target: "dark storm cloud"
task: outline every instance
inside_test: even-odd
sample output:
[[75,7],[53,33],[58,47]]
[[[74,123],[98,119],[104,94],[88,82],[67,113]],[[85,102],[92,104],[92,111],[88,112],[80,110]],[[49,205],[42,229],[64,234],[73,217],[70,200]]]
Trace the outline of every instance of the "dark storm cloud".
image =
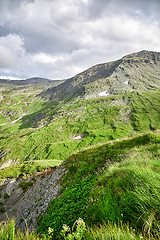
[[13,75],[16,77],[29,77],[33,75],[39,75],[51,78],[66,78],[94,64],[111,60],[121,57],[126,54],[144,49],[160,51],[160,46],[159,42],[160,36],[160,19],[159,15],[160,7],[160,0],[135,0],[131,1],[125,0],[78,0],[80,1],[69,0],[0,0],[0,55],[4,57],[0,61],[0,75]]

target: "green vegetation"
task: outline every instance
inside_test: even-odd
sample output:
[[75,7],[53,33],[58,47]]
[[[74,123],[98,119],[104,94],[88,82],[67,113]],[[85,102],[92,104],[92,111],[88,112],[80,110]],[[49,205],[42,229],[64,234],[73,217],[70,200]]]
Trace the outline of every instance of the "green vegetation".
[[33,186],[33,182],[29,181],[27,182],[22,182],[20,183],[20,187],[24,188],[22,189],[25,190],[30,186]]
[[16,227],[15,220],[12,219],[11,221],[10,219],[8,223],[0,223],[0,239],[3,240],[38,240],[42,239],[46,240],[48,239],[44,236],[43,238],[42,236],[40,237],[33,232],[29,233],[28,228],[27,230],[27,226],[26,229],[25,233],[22,232],[16,229]]
[[[122,224],[116,225],[118,224],[113,224],[109,223],[107,224],[101,225],[98,227],[89,229],[86,234],[85,237],[86,240],[103,240],[101,239],[108,240],[136,240],[149,239],[145,236],[136,232],[135,229],[130,228],[129,225]],[[152,237],[148,238],[151,239],[155,239]]]
[[160,199],[160,164],[159,160],[160,150],[159,146],[160,140],[159,134],[148,133],[129,139],[108,143],[99,147],[94,147],[70,156],[66,161],[66,166],[68,171],[63,180],[63,187],[61,191],[61,197],[53,200],[51,202],[46,215],[39,217],[39,232],[47,232],[49,227],[54,228],[53,239],[58,239],[59,233],[64,223],[71,227],[79,217],[83,218],[87,225],[91,226],[103,223],[109,221],[114,224],[123,223],[130,224],[136,231],[140,231],[147,236],[151,236],[158,237],[160,225],[159,213],[160,211],[159,205]]
[[6,192],[4,195],[4,199],[8,199],[9,197],[9,196]]
[[[70,240],[83,240],[81,239],[89,240],[100,240],[104,239],[111,240],[119,240],[117,239],[124,240],[139,240],[143,239],[154,240],[155,238],[151,236],[148,239],[148,237],[138,233],[133,229],[127,225],[121,223],[119,225],[108,223],[95,228],[86,228],[85,222],[81,219],[78,219],[74,224],[71,230],[69,226],[68,226],[64,224],[60,233],[61,239]],[[13,219],[6,223],[0,223],[0,239],[3,240],[46,240],[53,239],[53,229],[49,227],[47,235],[37,235],[34,231],[30,232],[29,232],[27,226],[25,232],[21,232],[20,230],[16,228],[15,220]]]
[[18,175],[30,176],[34,174],[50,167],[58,166],[60,165],[62,161],[58,160],[34,160],[36,161],[25,162],[21,164],[17,164],[9,167],[7,167],[1,170],[0,178],[16,178],[20,176]]
[[[149,91],[145,92],[134,92],[123,95],[113,96],[102,98],[98,98],[90,100],[83,100],[74,102],[69,104],[64,102],[57,106],[55,102],[44,103],[41,99],[37,98],[28,105],[27,107],[32,109],[33,113],[24,117],[14,124],[9,127],[5,125],[0,126],[1,130],[0,134],[1,142],[1,164],[7,160],[12,159],[16,162],[22,163],[37,160],[45,159],[49,160],[53,159],[64,160],[76,151],[82,149],[87,146],[94,145],[115,139],[130,136],[135,136],[137,133],[152,130],[157,130],[160,126],[160,106],[160,93],[155,91]],[[83,138],[79,140],[75,142],[74,137],[79,135]],[[39,105],[39,111],[34,107]]]
[[5,213],[5,207],[0,207],[0,213]]

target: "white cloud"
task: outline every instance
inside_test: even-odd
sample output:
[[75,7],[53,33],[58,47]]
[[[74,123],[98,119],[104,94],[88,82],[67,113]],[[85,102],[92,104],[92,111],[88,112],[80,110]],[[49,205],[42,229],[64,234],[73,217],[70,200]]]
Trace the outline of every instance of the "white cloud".
[[11,67],[14,62],[12,54],[10,50],[11,49],[9,49],[4,46],[0,44],[0,68],[6,68]]
[[0,79],[4,79],[15,80],[21,80],[21,78],[14,77],[9,75],[8,76],[0,75]]
[[19,36],[15,34],[8,34],[10,35],[0,37],[0,57],[1,55],[0,62],[0,69],[5,69],[9,68],[13,70],[15,69],[19,69],[20,67],[24,67],[25,57],[25,50],[23,46],[23,39]]
[[54,79],[70,77],[79,72],[95,64],[117,59],[129,53],[145,49],[149,50],[160,51],[160,42],[159,44],[160,34],[159,15],[160,5],[158,1],[140,0],[131,1],[123,0],[98,0],[82,0],[78,1],[70,0],[27,0],[15,0],[14,8],[11,0],[6,0],[2,3],[0,0],[0,26],[3,30],[0,39],[0,75],[6,74],[24,78],[35,76],[40,76]]
[[40,54],[35,54],[31,57],[32,61],[38,63],[43,63],[41,64],[45,63],[49,64],[54,63],[58,60],[58,57],[57,56],[53,56],[43,53],[38,53]]

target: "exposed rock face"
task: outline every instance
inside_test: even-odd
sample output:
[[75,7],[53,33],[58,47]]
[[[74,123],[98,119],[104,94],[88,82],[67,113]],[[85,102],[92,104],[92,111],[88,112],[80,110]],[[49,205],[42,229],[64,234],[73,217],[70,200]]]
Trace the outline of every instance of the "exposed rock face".
[[91,98],[98,97],[101,92],[105,92],[107,96],[110,94],[119,94],[135,90],[154,90],[160,88],[160,53],[147,51],[143,51],[129,55],[128,55],[117,61],[101,64],[94,66],[83,72],[67,80],[63,83],[53,88],[48,89],[47,91],[43,91],[40,95],[51,100],[60,100],[64,99],[68,97],[76,96],[80,96],[86,98]]
[[23,190],[19,185],[21,181],[20,178],[12,180],[5,186],[0,187],[4,189],[1,191],[4,195],[4,192],[8,194],[9,196],[4,205],[5,207],[6,213],[1,215],[0,219],[2,220],[6,220],[6,216],[10,218],[10,217],[14,217],[17,219],[17,223],[20,228],[23,229],[25,228],[26,222],[30,230],[37,228],[37,218],[41,212],[43,214],[45,213],[48,206],[49,202],[57,196],[61,187],[59,181],[59,180],[65,173],[65,169],[62,164],[59,168],[56,169],[53,173],[46,177],[40,180],[32,187],[30,187],[25,193]]

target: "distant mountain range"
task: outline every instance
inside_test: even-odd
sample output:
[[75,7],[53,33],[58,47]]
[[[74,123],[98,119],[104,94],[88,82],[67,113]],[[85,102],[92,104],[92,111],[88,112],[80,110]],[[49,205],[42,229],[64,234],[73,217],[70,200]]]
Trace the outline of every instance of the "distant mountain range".
[[45,98],[52,100],[60,100],[64,99],[68,97],[78,96],[83,97],[86,99],[94,98],[100,96],[107,96],[113,94],[120,94],[128,92],[135,90],[156,90],[160,88],[160,53],[156,52],[146,51],[145,50],[140,52],[131,54],[124,57],[119,60],[96,65],[81,73],[67,80],[61,84],[55,87],[43,91],[40,95]]
[[16,85],[23,85],[38,84],[44,84],[55,85],[55,86],[59,84],[64,82],[66,80],[52,80],[44,78],[36,77],[32,77],[34,78],[31,78],[23,80],[14,80],[4,79],[0,79],[0,84]]

